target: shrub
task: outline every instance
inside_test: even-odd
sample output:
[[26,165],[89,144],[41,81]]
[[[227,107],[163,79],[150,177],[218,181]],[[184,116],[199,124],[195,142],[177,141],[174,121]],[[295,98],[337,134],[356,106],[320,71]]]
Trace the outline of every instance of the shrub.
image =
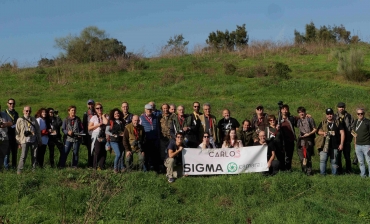
[[285,79],[289,79],[292,77],[288,74],[292,72],[288,65],[280,62],[276,62],[274,66],[272,68],[270,74],[276,78]]
[[236,69],[237,69],[235,65],[230,63],[225,63],[224,65],[224,69],[225,75],[233,75],[235,73]]
[[362,70],[362,67],[364,63],[364,59],[363,57],[364,55],[362,51],[358,49],[352,49],[347,53],[336,52],[336,56],[338,59],[338,64],[337,68],[338,74],[343,76],[346,80],[360,82],[360,81],[364,81],[366,78]]

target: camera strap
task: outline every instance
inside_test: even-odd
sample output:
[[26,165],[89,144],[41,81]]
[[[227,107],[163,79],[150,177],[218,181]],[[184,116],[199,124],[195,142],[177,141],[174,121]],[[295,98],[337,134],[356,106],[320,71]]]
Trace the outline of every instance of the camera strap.
[[29,124],[33,126],[35,129],[36,131],[36,128],[34,124],[29,120],[27,119],[23,116],[22,119],[26,120]]

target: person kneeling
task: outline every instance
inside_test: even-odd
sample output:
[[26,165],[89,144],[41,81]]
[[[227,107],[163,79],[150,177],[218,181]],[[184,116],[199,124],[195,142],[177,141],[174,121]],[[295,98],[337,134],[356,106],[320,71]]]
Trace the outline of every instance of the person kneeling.
[[176,135],[176,139],[175,141],[171,141],[167,148],[167,157],[164,164],[167,168],[167,173],[166,175],[168,179],[169,184],[170,183],[174,182],[174,178],[177,178],[177,174],[176,170],[174,173],[174,167],[176,164],[176,159],[180,159],[181,161],[181,151],[183,150],[184,146],[183,142],[184,138],[182,133],[177,133]]
[[269,170],[263,173],[269,175],[274,175],[278,172],[279,168],[279,161],[275,160],[274,161],[275,155],[275,150],[274,145],[267,142],[266,139],[266,135],[264,131],[260,131],[258,135],[259,141],[254,143],[254,146],[261,145],[266,145],[268,146],[267,157],[267,162]]

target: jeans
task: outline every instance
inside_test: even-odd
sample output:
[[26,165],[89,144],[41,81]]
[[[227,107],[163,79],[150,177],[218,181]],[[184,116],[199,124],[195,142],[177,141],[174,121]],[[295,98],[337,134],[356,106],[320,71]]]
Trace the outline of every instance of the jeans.
[[[357,145],[356,143],[355,147],[356,153],[359,163],[361,174],[360,172],[361,177],[366,177],[366,173],[365,158],[368,165],[368,170],[370,166],[370,158],[367,154],[370,148],[370,145]],[[370,171],[369,173],[369,178],[370,176]]]
[[124,169],[124,150],[122,142],[115,142],[111,141],[110,144],[115,153],[114,168],[114,169],[118,169],[120,170]]
[[[331,150],[329,150],[329,153],[321,151],[320,152],[320,174],[322,175],[326,175],[326,171],[327,161],[329,156],[327,155],[329,154]],[[333,158],[330,159],[332,169],[331,167],[331,170],[333,175],[336,175],[337,173],[338,150],[336,149],[332,149],[333,151]]]
[[77,167],[78,163],[78,159],[79,153],[80,142],[78,141],[74,142],[70,142],[66,140],[64,148],[64,151],[63,156],[60,162],[60,167],[65,167],[66,165],[66,161],[69,153],[73,145],[72,167]]
[[2,164],[3,166],[4,160],[5,158],[8,153],[9,149],[9,141],[7,140],[3,140],[5,141],[0,141],[0,171],[1,169]]
[[12,167],[15,168],[16,168],[17,158],[18,144],[14,136],[9,136],[9,150],[7,154],[4,159],[4,165],[5,169],[8,169],[9,167],[10,157],[10,153],[12,156]]

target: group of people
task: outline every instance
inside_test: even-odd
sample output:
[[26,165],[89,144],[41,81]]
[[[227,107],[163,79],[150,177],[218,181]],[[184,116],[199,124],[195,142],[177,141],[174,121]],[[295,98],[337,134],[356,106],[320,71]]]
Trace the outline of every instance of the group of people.
[[[258,105],[252,118],[243,120],[240,124],[235,118],[231,117],[230,110],[226,109],[222,110],[222,118],[218,121],[211,111],[211,105],[205,102],[202,106],[199,102],[193,102],[193,111],[189,114],[185,114],[185,106],[162,103],[161,110],[157,110],[154,102],[150,102],[144,106],[144,113],[137,115],[130,113],[128,102],[122,102],[121,109],[115,108],[108,113],[104,113],[102,104],[91,99],[87,101],[87,110],[83,115],[82,121],[76,114],[76,106],[68,106],[68,116],[62,120],[58,115],[58,111],[51,108],[41,108],[32,116],[31,106],[25,106],[21,118],[15,110],[15,99],[9,99],[7,103],[7,109],[0,113],[0,164],[4,164],[5,169],[10,168],[10,157],[12,157],[11,166],[16,169],[17,159],[17,148],[21,149],[21,154],[17,168],[18,175],[22,172],[28,151],[31,151],[31,160],[33,168],[44,166],[44,156],[48,146],[50,165],[62,168],[66,166],[66,160],[72,149],[72,167],[78,168],[80,144],[85,145],[88,151],[88,166],[98,170],[105,169],[105,162],[108,150],[113,150],[115,155],[114,168],[115,173],[133,169],[133,155],[137,154],[139,168],[145,171],[150,170],[166,173],[169,182],[173,182],[175,177],[174,166],[181,161],[181,151],[185,148],[199,148],[203,150],[211,148],[238,148],[256,145],[268,145],[267,160],[270,174],[274,174],[281,170],[291,170],[294,149],[296,144],[302,171],[308,175],[312,175],[312,164],[311,157],[314,153],[314,145],[318,149],[320,157],[320,173],[325,175],[327,161],[330,156],[332,174],[352,173],[350,153],[352,140],[354,139],[356,154],[360,168],[362,177],[366,177],[365,161],[370,165],[370,121],[364,117],[365,112],[363,108],[356,108],[357,120],[345,110],[345,103],[338,103],[336,113],[332,108],[325,109],[326,117],[318,126],[303,106],[297,109],[297,116],[292,115],[287,104],[280,104],[278,116],[265,114],[263,105]],[[56,165],[54,161],[54,147],[59,148],[60,156]],[[345,161],[345,172],[342,165],[342,154]],[[300,133],[296,135],[295,129]]]

